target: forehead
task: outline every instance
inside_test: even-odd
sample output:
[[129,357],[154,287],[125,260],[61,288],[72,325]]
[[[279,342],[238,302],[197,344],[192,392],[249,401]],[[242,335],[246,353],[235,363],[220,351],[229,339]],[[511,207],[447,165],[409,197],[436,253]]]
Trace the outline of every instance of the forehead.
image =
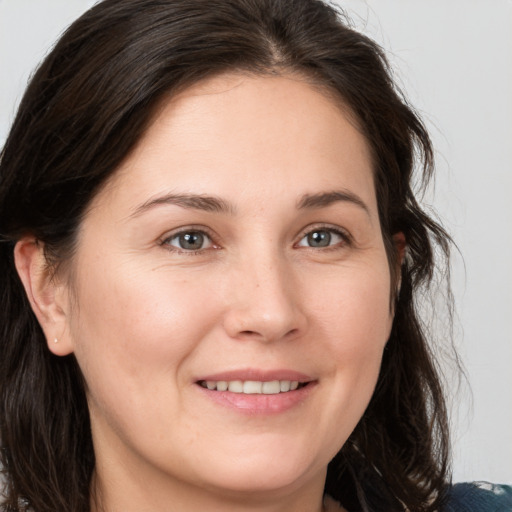
[[214,194],[242,199],[246,194],[277,195],[287,192],[291,184],[303,195],[317,191],[310,189],[349,187],[363,195],[366,202],[372,204],[374,192],[370,150],[365,139],[353,121],[353,117],[338,98],[298,76],[252,76],[237,74],[226,74],[203,81],[162,102],[146,132],[132,153],[121,166],[111,182],[116,190],[121,184],[138,196],[154,194],[177,187],[187,192]]

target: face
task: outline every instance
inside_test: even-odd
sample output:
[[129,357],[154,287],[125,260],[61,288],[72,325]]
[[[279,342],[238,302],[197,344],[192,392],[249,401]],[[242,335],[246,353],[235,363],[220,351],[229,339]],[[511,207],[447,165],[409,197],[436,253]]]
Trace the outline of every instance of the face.
[[83,222],[72,266],[66,337],[85,375],[98,467],[119,466],[153,482],[159,479],[218,492],[270,491],[295,488],[324,479],[327,463],[343,445],[365,410],[374,389],[391,324],[389,269],[378,217],[370,154],[366,141],[335,102],[297,77],[253,77],[230,75],[213,79],[191,88],[165,103],[136,149],[93,202]]

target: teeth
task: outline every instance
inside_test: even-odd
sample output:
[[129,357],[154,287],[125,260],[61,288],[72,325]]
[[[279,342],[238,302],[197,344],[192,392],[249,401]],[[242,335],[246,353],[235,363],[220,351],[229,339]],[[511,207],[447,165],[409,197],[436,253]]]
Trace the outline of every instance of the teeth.
[[216,389],[219,391],[226,391],[228,388],[228,382],[226,381],[218,381],[217,384]]
[[243,382],[241,381],[230,381],[228,385],[228,390],[231,392],[238,393],[242,393],[243,391]]
[[234,381],[202,381],[201,385],[209,390],[228,391],[235,393],[254,394],[277,394],[295,390],[300,386],[298,381],[279,380],[260,382],[262,381],[246,381],[236,380]]
[[262,388],[263,384],[262,382],[254,381],[245,381],[243,385],[243,393],[248,394],[261,394],[262,392]]
[[263,394],[276,394],[280,393],[280,382],[278,381],[271,381],[269,382],[264,382],[262,385],[262,390]]

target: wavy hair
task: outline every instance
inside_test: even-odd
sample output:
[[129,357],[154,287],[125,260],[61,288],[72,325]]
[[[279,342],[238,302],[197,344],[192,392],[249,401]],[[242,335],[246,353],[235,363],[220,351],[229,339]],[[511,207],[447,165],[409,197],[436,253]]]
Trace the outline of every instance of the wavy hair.
[[[31,235],[44,244],[49,267],[55,269],[72,256],[77,229],[90,201],[139,141],[161,100],[208,77],[233,70],[259,75],[296,72],[338,97],[352,114],[371,148],[380,220],[394,285],[401,279],[401,288],[391,296],[395,317],[374,396],[352,435],[329,465],[325,490],[351,511],[433,511],[439,508],[449,469],[447,413],[436,362],[417,312],[419,294],[432,283],[438,257],[448,256],[450,241],[444,230],[420,208],[412,188],[413,173],[425,186],[433,173],[433,151],[424,125],[395,85],[383,51],[377,44],[355,30],[343,12],[319,0],[107,0],[100,2],[70,26],[35,73],[25,93],[0,158],[0,437],[5,490],[4,511],[81,512],[90,511],[90,489],[95,460],[83,379],[74,356],[59,358],[50,353],[14,267],[13,248],[21,236]],[[393,234],[403,232],[407,241],[407,254],[398,277]]]

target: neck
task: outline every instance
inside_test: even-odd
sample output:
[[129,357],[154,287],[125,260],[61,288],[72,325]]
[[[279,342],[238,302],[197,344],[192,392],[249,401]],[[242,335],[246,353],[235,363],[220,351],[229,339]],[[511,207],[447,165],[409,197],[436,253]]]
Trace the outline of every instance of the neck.
[[[240,470],[234,473],[230,468],[217,467],[211,461],[204,467],[195,467],[202,463],[198,460],[194,464],[164,457],[149,459],[123,441],[108,428],[95,429],[92,422],[96,465],[91,487],[91,512],[205,512],[238,512],[242,511],[259,512],[322,512],[323,494],[327,467],[310,467],[298,473],[283,461],[268,461],[265,473],[258,464],[251,470],[243,466],[243,460],[239,460]],[[278,469],[283,462],[282,472]]]
[[142,487],[142,482],[137,483],[127,491],[125,485],[104,485],[99,476],[95,475],[91,504],[91,512],[205,512],[238,512],[242,511],[259,512],[325,512],[331,508],[324,508],[322,492],[313,494],[298,492],[289,495],[285,493],[262,494],[258,493],[224,493],[193,489],[182,484],[177,493],[174,485],[169,485],[164,491],[155,489],[154,485],[147,488]]
[[323,501],[323,490],[326,472],[322,472],[314,478],[292,485],[285,489],[248,491],[208,488],[177,480],[171,476],[157,471],[146,471],[142,464],[134,471],[124,464],[104,464],[98,463],[92,481],[91,512],[205,512],[238,512],[242,511],[259,512],[324,512]]

